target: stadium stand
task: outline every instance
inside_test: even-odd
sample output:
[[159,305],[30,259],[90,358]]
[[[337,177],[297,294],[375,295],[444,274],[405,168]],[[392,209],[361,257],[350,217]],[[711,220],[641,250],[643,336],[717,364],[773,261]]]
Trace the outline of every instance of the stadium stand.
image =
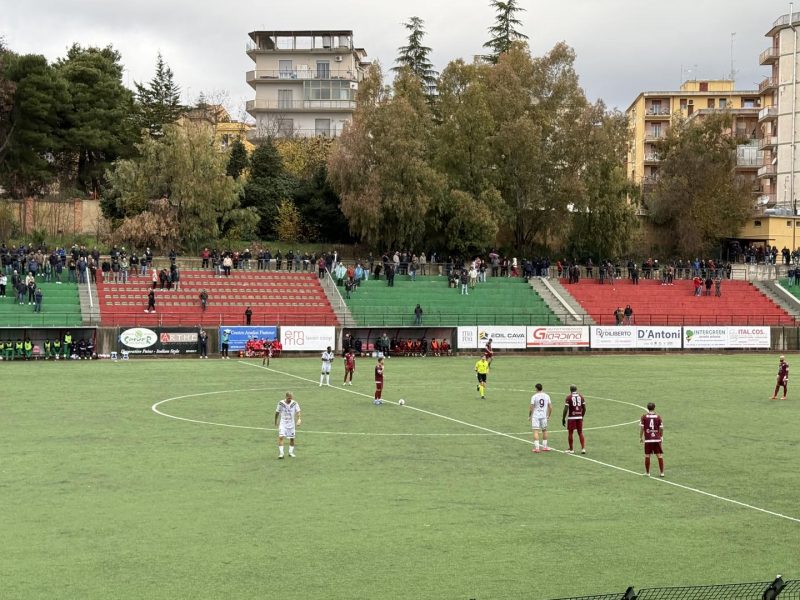
[[650,280],[641,280],[639,285],[632,285],[628,279],[618,279],[613,286],[608,283],[601,285],[596,280],[584,279],[577,284],[562,282],[569,293],[580,303],[598,324],[607,325],[615,324],[614,311],[619,307],[624,308],[630,304],[634,312],[634,325],[749,325],[753,326],[772,325],[795,325],[793,317],[776,305],[747,281],[723,280],[721,287],[721,297],[715,297],[713,286],[710,296],[695,297],[692,282],[688,280],[675,280],[674,285],[661,285],[660,281]]
[[23,326],[60,326],[71,327],[81,325],[82,321],[77,283],[53,283],[37,282],[38,287],[43,291],[42,312],[34,312],[32,305],[28,305],[28,299],[26,294],[24,305],[20,305],[16,300],[14,292],[9,284],[5,299],[0,297],[0,326],[14,327]]
[[[285,325],[337,325],[338,320],[316,275],[309,273],[234,271],[229,277],[218,277],[212,271],[182,270],[178,290],[156,289],[156,312],[146,313],[148,293],[152,286],[151,277],[133,275],[127,283],[100,282],[98,277],[97,289],[101,308],[101,323],[106,326],[127,325],[245,325],[245,308],[252,307],[252,325],[276,324]],[[203,289],[208,293],[207,311],[201,309],[200,294]]]
[[365,326],[414,326],[414,311],[417,304],[423,309],[422,326],[488,325],[522,325],[561,324],[559,320],[523,278],[489,277],[485,283],[478,283],[469,295],[461,295],[459,288],[449,288],[447,278],[434,276],[417,277],[416,281],[407,280],[405,276],[397,276],[393,287],[388,287],[385,279],[364,281],[351,294],[351,298],[345,300],[357,324]]

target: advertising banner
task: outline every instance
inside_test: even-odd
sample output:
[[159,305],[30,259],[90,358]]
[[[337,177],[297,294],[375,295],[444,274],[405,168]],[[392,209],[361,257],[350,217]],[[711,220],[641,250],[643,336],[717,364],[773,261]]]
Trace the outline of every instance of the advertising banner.
[[591,348],[596,349],[631,349],[636,348],[637,338],[637,328],[633,326],[591,326]]
[[329,345],[332,349],[336,347],[336,328],[332,326],[282,326],[280,329],[280,336],[283,352],[300,351],[324,351]]
[[644,349],[649,348],[682,349],[682,328],[679,326],[672,327],[668,326],[636,326],[637,337],[636,342],[636,348]]
[[705,349],[710,348],[738,348],[769,349],[771,345],[771,331],[769,327],[761,326],[732,326],[728,327],[704,326],[685,326],[683,332],[684,348],[688,349],[695,348]]
[[[244,350],[246,342],[253,338],[271,341],[277,338],[277,326],[222,326],[219,331],[220,341],[224,331],[229,331],[229,351],[237,351]],[[220,342],[220,350],[221,348],[221,340]]]
[[118,348],[120,352],[124,351],[133,356],[175,355],[198,354],[198,329],[187,327],[156,327],[152,329],[141,327],[122,330],[118,339]]
[[527,329],[527,348],[558,348],[581,347],[589,347],[590,343],[589,330],[589,326],[529,326]]
[[457,327],[457,341],[456,348],[461,349],[478,349],[478,328],[473,326],[474,327]]
[[483,348],[490,338],[492,341],[492,347],[494,350],[501,349],[526,349],[527,334],[525,326],[478,326],[478,347]]

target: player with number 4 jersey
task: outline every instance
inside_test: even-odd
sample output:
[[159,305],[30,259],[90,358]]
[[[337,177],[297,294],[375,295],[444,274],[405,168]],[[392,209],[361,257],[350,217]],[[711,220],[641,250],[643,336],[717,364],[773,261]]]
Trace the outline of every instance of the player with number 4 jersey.
[[[531,450],[535,453],[542,451],[549,451],[548,442],[547,425],[552,412],[552,403],[549,395],[543,392],[543,385],[538,382],[535,386],[536,392],[531,398],[529,412],[534,438],[534,448]],[[539,434],[540,430],[542,434],[542,448],[540,451]]]
[[651,402],[647,406],[648,412],[642,415],[640,422],[640,443],[644,445],[646,475],[650,476],[650,469],[651,455],[656,454],[659,466],[660,476],[664,478],[664,466],[662,446],[663,434],[664,427],[662,419],[655,411],[655,404]]

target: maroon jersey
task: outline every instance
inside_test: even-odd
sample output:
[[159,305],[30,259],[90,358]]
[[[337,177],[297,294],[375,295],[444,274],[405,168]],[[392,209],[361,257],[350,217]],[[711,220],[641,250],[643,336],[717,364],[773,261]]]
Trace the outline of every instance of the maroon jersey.
[[784,361],[784,362],[779,363],[778,380],[783,381],[788,378],[789,372],[789,367],[788,363]]
[[585,404],[585,400],[581,394],[577,392],[573,392],[565,398],[565,404],[568,409],[568,420],[582,420],[583,416],[583,408]]
[[383,365],[379,364],[375,366],[375,382],[378,384],[383,384],[384,378],[383,372],[384,370]]
[[649,412],[641,416],[641,428],[644,433],[644,443],[661,443],[662,439],[662,435],[663,423],[661,418],[658,414]]
[[355,355],[349,353],[344,356],[345,362],[345,369],[348,371],[353,371],[355,368]]

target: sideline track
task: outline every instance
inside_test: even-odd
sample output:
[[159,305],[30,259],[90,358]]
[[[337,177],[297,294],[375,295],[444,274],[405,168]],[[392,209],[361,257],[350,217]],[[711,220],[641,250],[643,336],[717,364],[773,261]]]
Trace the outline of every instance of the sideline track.
[[[662,478],[655,477],[651,479],[662,484],[671,486],[762,513],[768,515],[800,524],[800,518],[787,515],[756,506]],[[533,443],[527,439],[511,434],[501,432],[444,415],[406,404],[404,408],[446,420],[468,427],[524,443],[529,446]],[[579,454],[568,454],[564,451],[551,447],[553,451],[571,458],[583,460],[611,469],[639,477],[645,477],[643,473],[601,461]],[[317,383],[308,378],[241,360],[237,360],[237,363],[247,366],[269,371],[277,374],[312,383]],[[371,399],[370,395],[354,390],[331,386],[331,388]],[[384,400],[384,402],[397,405],[394,401]]]

